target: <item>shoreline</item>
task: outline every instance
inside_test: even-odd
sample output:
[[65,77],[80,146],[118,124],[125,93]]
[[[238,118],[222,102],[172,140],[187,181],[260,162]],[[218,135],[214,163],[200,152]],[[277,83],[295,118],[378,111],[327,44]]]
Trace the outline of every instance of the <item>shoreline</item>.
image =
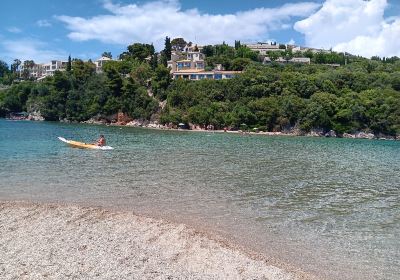
[[[252,131],[232,130],[211,130],[199,128],[193,129],[172,128],[161,124],[151,122],[145,125],[140,124],[136,121],[124,124],[122,123],[106,123],[99,121],[95,121],[91,120],[79,122],[72,122],[63,120],[55,122],[61,123],[80,124],[97,125],[117,127],[128,127],[139,128],[163,131],[195,132],[220,133],[247,135],[277,136],[296,137],[338,138],[339,139],[356,139],[375,140],[396,141],[400,141],[400,136],[382,135],[378,135],[361,131],[354,133],[345,133],[341,135],[336,134],[336,132],[332,130],[326,133],[319,130],[312,130],[309,132],[296,131],[292,132],[274,132],[260,131],[256,132]],[[17,120],[5,119],[11,121],[35,121],[41,122],[46,120],[43,119],[29,119]]]
[[195,132],[212,133],[224,133],[229,134],[250,135],[273,136],[298,137],[327,138],[350,139],[380,140],[393,141],[400,141],[400,137],[396,137],[392,136],[384,135],[386,137],[379,137],[371,133],[359,132],[354,134],[350,134],[346,133],[341,137],[337,136],[332,136],[331,132],[324,134],[317,131],[312,131],[308,133],[299,133],[295,132],[291,133],[283,132],[268,132],[262,131],[256,132],[252,131],[232,130],[218,130],[196,129],[186,129],[174,128],[162,127],[146,126],[123,124],[115,124],[93,123],[81,122],[81,124],[103,125],[107,126],[126,127],[130,127],[148,129],[163,131]]
[[17,277],[44,277],[57,278],[65,276],[70,273],[69,277],[107,279],[116,275],[120,278],[132,277],[140,279],[166,278],[170,276],[174,279],[286,279],[316,279],[315,277],[289,265],[247,250],[228,241],[191,228],[186,225],[139,215],[131,211],[64,203],[52,203],[21,201],[0,201],[0,239],[5,253],[0,259],[0,273],[6,279]]
[[174,128],[154,122],[133,120],[133,121],[126,123],[106,123],[99,121],[89,120],[87,121],[79,122],[80,124],[103,125],[107,126],[126,127],[131,127],[157,130],[164,131],[198,132],[219,133],[225,133],[245,135],[279,136],[296,137],[307,137],[330,138],[360,139],[375,140],[400,141],[400,136],[382,135],[376,135],[372,133],[368,133],[363,131],[359,131],[355,133],[343,133],[342,135],[338,135],[335,131],[332,130],[326,133],[325,133],[320,130],[313,129],[309,132],[304,132],[296,129],[290,132],[279,132],[257,131],[257,132],[249,130],[245,131],[239,130],[219,130],[199,128],[198,125],[196,129],[190,128],[191,129]]

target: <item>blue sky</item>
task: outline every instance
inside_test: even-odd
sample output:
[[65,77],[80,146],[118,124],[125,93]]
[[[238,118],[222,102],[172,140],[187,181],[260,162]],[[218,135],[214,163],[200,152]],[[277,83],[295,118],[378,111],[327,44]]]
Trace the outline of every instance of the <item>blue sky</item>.
[[16,58],[23,60],[32,59],[36,62],[45,62],[51,59],[65,59],[69,56],[85,59],[97,59],[103,51],[111,51],[114,57],[124,51],[127,45],[136,42],[153,43],[157,49],[161,49],[166,35],[173,37],[182,36],[186,39],[201,44],[213,44],[225,41],[231,44],[237,39],[243,42],[275,41],[319,48],[332,48],[339,51],[347,51],[369,57],[373,55],[387,56],[400,55],[400,0],[285,0],[281,1],[275,0],[218,1],[212,0],[149,0],[145,1],[125,0],[36,0],[22,0],[20,1],[4,1],[0,14],[0,59],[9,63]]

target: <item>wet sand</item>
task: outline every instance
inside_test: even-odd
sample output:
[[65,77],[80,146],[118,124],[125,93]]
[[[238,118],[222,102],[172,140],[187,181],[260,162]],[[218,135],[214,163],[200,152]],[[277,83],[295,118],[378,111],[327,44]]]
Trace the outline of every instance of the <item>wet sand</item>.
[[175,224],[136,215],[132,212],[109,210],[98,208],[67,205],[20,202],[0,202],[0,279],[7,279],[175,279],[311,279],[312,277],[303,273],[269,261],[242,251],[235,247],[213,239],[182,224]]

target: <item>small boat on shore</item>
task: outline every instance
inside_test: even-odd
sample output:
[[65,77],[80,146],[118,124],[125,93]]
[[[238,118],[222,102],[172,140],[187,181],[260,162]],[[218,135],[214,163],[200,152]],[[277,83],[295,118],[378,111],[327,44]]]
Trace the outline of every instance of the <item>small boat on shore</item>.
[[62,137],[58,137],[59,140],[67,144],[72,147],[76,148],[87,149],[92,149],[107,150],[111,150],[114,149],[110,146],[99,146],[95,144],[90,144],[82,142],[72,140],[68,140]]
[[14,113],[10,113],[6,118],[8,120],[17,121],[24,120],[28,120],[29,114],[26,112],[12,112]]

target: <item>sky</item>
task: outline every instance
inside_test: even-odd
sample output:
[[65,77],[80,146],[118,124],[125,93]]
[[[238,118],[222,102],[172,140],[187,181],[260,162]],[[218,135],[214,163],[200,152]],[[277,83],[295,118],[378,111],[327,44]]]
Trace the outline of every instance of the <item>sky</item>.
[[153,43],[157,50],[162,50],[166,35],[172,38],[181,37],[200,45],[213,44],[225,42],[232,45],[236,39],[243,43],[275,41],[279,43],[289,43],[309,47],[330,49],[347,52],[368,57],[375,56],[400,56],[400,0],[237,0],[140,0],[21,0],[19,1],[4,1],[0,13],[0,59],[10,64],[16,57],[22,61],[31,59],[38,63],[43,63],[55,59],[66,60],[69,54],[74,58],[89,59],[96,60],[105,51],[110,51],[115,58],[134,42]]

